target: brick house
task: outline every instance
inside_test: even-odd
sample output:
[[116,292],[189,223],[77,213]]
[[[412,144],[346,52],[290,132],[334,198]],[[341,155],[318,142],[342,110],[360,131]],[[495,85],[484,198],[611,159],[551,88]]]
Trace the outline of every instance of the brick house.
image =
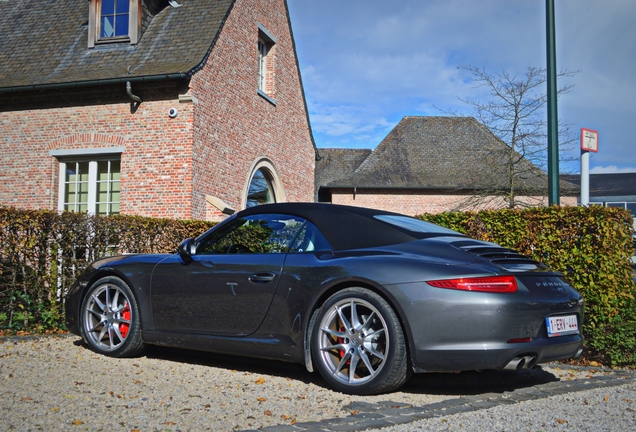
[[0,179],[0,204],[32,209],[50,209],[131,214],[155,217],[214,220],[220,216],[217,198],[236,210],[267,201],[312,201],[316,147],[311,133],[286,0],[112,0],[0,1]]
[[[315,191],[319,201],[396,211],[408,214],[435,213],[453,210],[497,209],[508,206],[500,194],[508,187],[510,178],[505,162],[511,148],[475,119],[468,117],[422,117],[411,116],[403,118],[374,150],[344,149],[319,149],[321,158],[316,164]],[[518,206],[547,205],[547,174],[516,153],[519,160],[514,178]],[[575,205],[578,188],[570,183],[560,181],[561,205]]]

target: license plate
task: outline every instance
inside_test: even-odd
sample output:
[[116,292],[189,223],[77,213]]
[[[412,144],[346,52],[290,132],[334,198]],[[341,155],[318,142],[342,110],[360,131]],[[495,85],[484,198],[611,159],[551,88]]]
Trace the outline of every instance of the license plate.
[[579,333],[578,321],[576,315],[568,315],[564,316],[554,316],[546,318],[547,330],[548,337],[554,337],[575,334]]

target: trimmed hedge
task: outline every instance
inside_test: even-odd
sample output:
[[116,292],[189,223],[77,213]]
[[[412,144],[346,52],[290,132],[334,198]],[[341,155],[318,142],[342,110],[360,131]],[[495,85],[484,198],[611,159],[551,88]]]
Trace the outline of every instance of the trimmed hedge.
[[181,240],[197,236],[215,224],[210,222],[144,218],[136,216],[93,216],[83,213],[60,213],[49,211],[32,211],[16,209],[11,207],[0,207],[0,328],[16,331],[44,331],[64,328],[63,303],[65,295],[76,278],[88,264],[98,258],[123,253],[164,253],[174,251]]
[[543,262],[555,270],[563,273],[572,285],[585,297],[586,311],[582,329],[586,342],[585,358],[614,366],[636,364],[636,287],[632,278],[632,271],[630,258],[633,254],[633,220],[630,213],[623,209],[592,206],[588,207],[554,207],[519,210],[505,210],[421,215],[420,218],[461,232],[471,237],[497,243]]
[[[570,282],[586,298],[586,313],[582,328],[586,341],[585,359],[612,365],[636,365],[636,287],[631,277],[632,233],[632,219],[630,213],[622,209],[597,207],[550,207],[524,210],[506,210],[458,213],[426,214],[418,217],[466,234],[471,237],[494,242],[546,263],[553,269],[564,273]],[[147,218],[121,215],[105,217],[76,213],[61,213],[46,211],[30,211],[0,206],[0,331],[53,331],[64,328],[63,305],[65,294],[81,271],[91,262],[99,257],[124,253],[165,253],[173,251],[182,239],[197,236],[215,224],[210,222]]]

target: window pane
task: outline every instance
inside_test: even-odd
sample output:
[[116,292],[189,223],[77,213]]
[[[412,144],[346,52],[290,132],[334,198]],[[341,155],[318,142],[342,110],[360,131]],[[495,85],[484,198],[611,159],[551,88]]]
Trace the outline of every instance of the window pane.
[[119,160],[114,160],[116,161],[110,161],[111,179],[114,180],[119,180],[120,178],[120,166],[121,164]]
[[115,36],[126,36],[129,34],[128,31],[129,22],[128,19],[128,15],[117,15],[116,20],[115,32]]
[[634,202],[628,202],[626,203],[627,209],[631,211],[633,217],[636,217],[636,203]]
[[625,208],[625,202],[609,202],[605,205],[608,207],[614,207]]
[[99,204],[97,207],[97,214],[104,215],[108,214],[107,212],[108,208],[108,204]]
[[197,253],[286,253],[290,245],[304,224],[304,219],[285,215],[267,215],[249,216],[234,220],[221,231],[213,231],[207,238],[203,239],[197,249]]
[[109,161],[101,161],[97,163],[98,170],[98,174],[97,177],[99,181],[108,180],[109,178]]
[[102,17],[101,28],[101,32],[100,37],[110,37],[114,36],[114,16],[109,16],[111,17]]
[[249,187],[246,206],[249,208],[257,205],[275,202],[275,198],[271,182],[262,169],[259,169],[254,175]]
[[102,0],[101,5],[101,11],[102,15],[110,15],[114,14],[115,8],[114,4],[116,0]]
[[128,13],[129,11],[129,0],[117,0],[116,3],[116,13],[119,14]]

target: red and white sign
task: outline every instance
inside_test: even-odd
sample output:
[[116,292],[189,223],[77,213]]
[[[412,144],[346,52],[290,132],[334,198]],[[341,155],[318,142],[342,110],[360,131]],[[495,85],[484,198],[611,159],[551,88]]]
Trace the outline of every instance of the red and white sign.
[[598,131],[584,128],[582,128],[581,131],[580,142],[581,140],[581,150],[591,152],[598,152]]

